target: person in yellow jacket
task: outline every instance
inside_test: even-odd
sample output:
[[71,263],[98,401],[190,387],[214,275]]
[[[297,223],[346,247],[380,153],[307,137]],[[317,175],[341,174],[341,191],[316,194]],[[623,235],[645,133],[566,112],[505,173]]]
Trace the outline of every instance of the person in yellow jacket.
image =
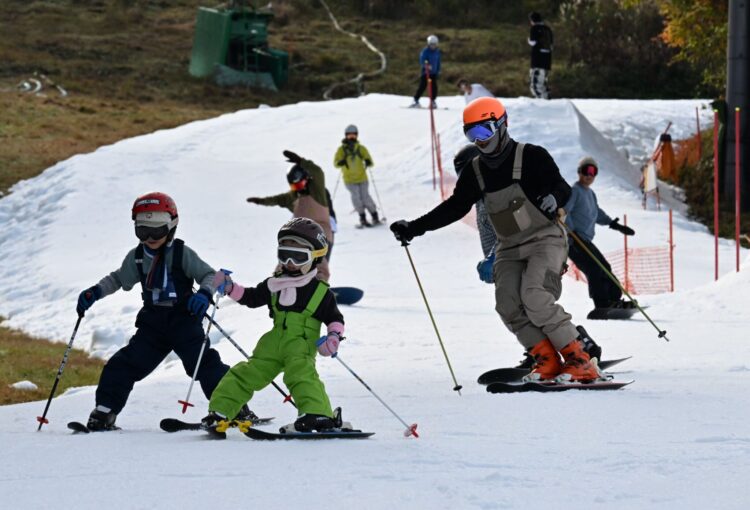
[[[368,191],[369,184],[367,174],[367,168],[373,166],[372,158],[367,148],[358,142],[358,128],[354,125],[348,125],[345,130],[345,136],[334,157],[334,165],[341,169],[345,186],[350,192],[353,206],[359,215],[361,228],[380,224],[380,220],[375,203]],[[368,222],[365,211],[369,211],[372,217],[372,223]]]

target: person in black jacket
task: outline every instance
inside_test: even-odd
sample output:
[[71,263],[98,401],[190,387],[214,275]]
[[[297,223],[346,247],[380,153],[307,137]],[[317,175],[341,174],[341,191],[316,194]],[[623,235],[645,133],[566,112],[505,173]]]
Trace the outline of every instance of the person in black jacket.
[[[598,379],[600,375],[595,363],[591,363],[569,314],[557,302],[561,293],[561,279],[567,258],[567,237],[563,228],[557,221],[559,208],[569,200],[571,190],[551,156],[543,147],[516,142],[507,133],[507,116],[504,105],[497,99],[484,97],[472,101],[463,111],[464,131],[467,138],[478,147],[481,153],[461,172],[452,195],[434,209],[413,221],[399,220],[390,227],[397,239],[404,244],[428,231],[441,228],[462,218],[478,200],[483,200],[498,239],[493,269],[496,309],[504,323],[534,359],[533,369],[528,376],[529,380],[587,381]],[[565,364],[561,363],[559,352],[564,356]]]
[[543,22],[542,17],[538,12],[532,12],[529,16],[529,21],[531,26],[528,43],[531,47],[530,86],[530,90],[534,98],[549,99],[548,75],[551,69],[551,58],[554,40],[552,30]]

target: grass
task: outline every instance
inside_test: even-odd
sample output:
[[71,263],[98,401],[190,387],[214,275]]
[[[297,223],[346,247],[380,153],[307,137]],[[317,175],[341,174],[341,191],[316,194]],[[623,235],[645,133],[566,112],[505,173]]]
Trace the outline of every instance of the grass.
[[[37,400],[47,400],[67,345],[34,338],[0,325],[0,405],[4,405]],[[71,350],[64,372],[55,394],[60,395],[68,388],[96,384],[104,363],[100,360],[89,358],[86,352],[79,350]],[[17,390],[8,385],[24,380],[31,381],[39,387],[35,390]],[[44,410],[40,407],[39,414]]]

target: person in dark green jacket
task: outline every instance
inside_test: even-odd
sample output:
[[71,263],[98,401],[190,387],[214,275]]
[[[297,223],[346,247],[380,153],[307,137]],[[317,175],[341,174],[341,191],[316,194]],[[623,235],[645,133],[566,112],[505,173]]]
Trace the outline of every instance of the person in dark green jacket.
[[[366,169],[373,166],[373,161],[367,148],[358,142],[358,128],[354,125],[348,125],[345,130],[345,136],[334,157],[334,165],[341,169],[345,186],[350,192],[353,206],[359,215],[361,227],[380,224],[380,220],[375,203],[369,193],[369,184]],[[372,218],[372,224],[368,222],[365,211],[370,211]]]

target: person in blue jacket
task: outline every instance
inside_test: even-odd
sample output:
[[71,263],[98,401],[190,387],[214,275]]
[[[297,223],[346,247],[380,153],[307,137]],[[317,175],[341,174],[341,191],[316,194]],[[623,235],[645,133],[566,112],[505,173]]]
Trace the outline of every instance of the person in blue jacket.
[[436,100],[438,87],[437,82],[439,76],[441,63],[441,52],[438,46],[439,41],[437,35],[431,35],[427,37],[427,46],[422,49],[419,59],[421,68],[419,85],[414,96],[414,102],[410,107],[417,108],[421,106],[419,100],[427,87],[427,74],[431,81],[431,96],[432,106],[436,107],[435,98]]

